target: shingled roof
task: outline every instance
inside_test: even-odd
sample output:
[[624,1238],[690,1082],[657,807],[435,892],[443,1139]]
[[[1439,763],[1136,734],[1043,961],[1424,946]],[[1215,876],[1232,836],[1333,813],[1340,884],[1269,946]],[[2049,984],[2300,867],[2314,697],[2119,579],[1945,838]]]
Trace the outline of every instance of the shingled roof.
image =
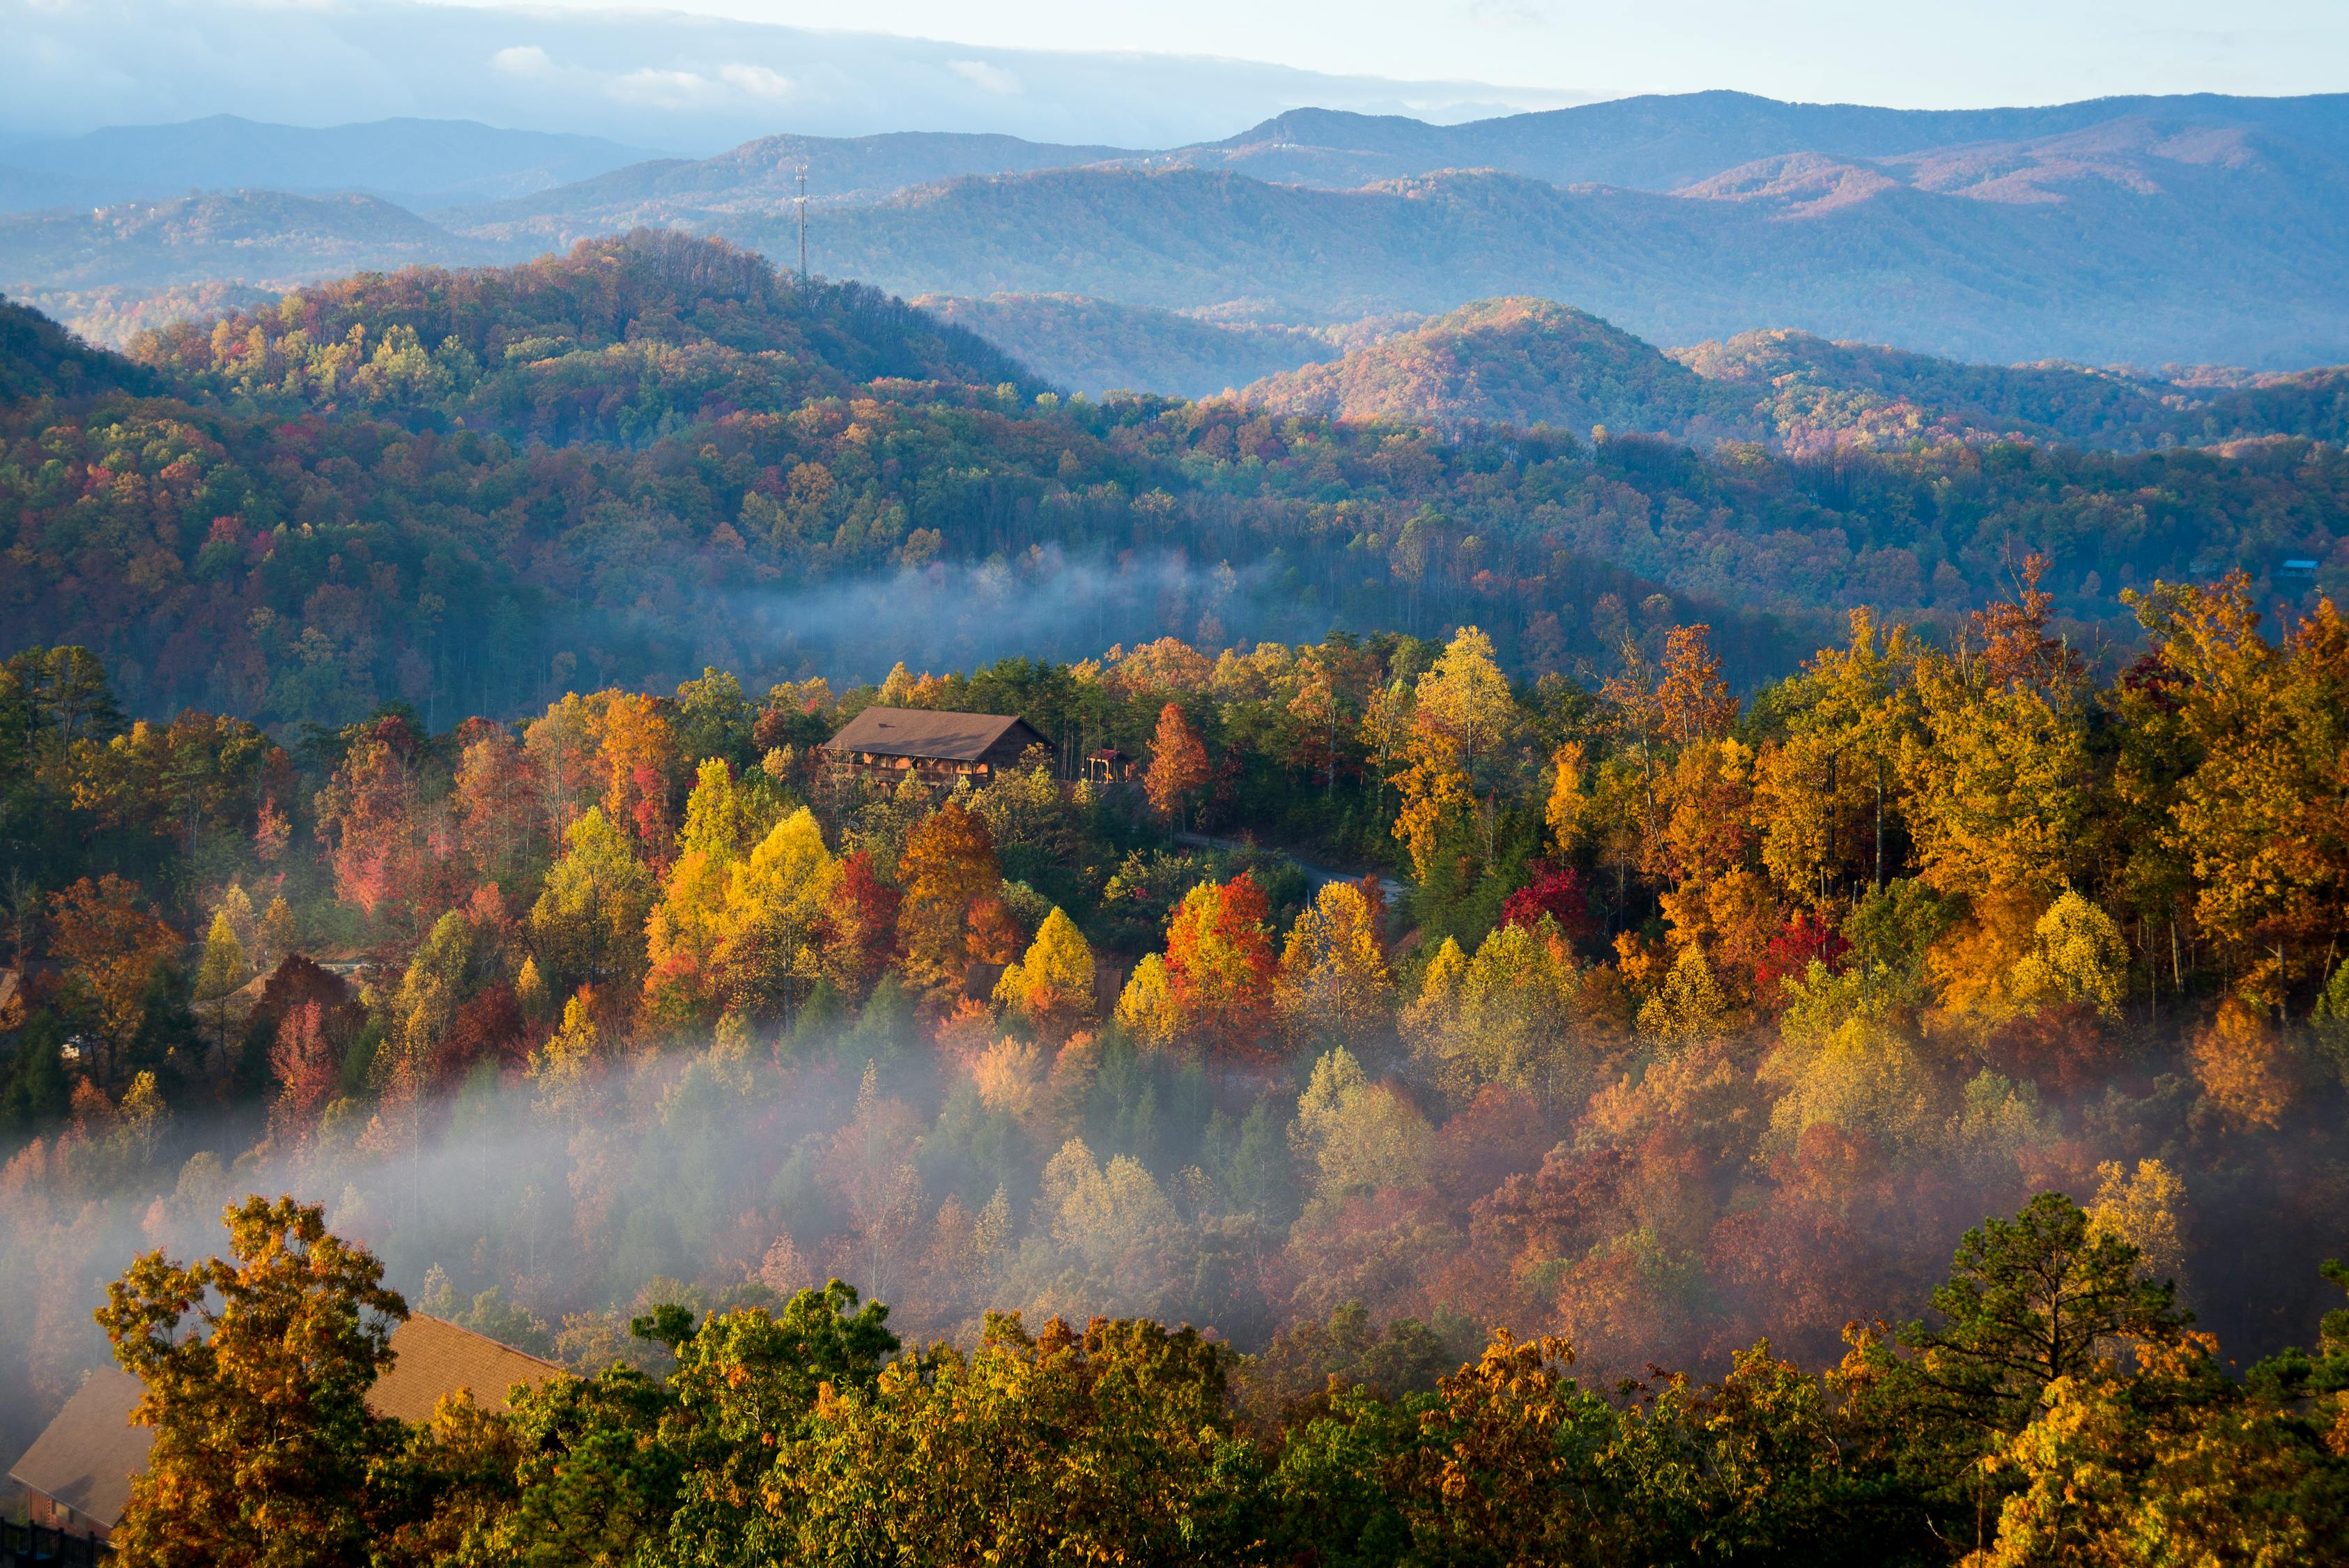
[[1018,742],[1013,756],[1031,746],[1046,744],[1043,736],[1019,717],[874,706],[862,711],[828,742],[829,751],[966,763],[978,763],[1009,740]]
[[109,1530],[118,1521],[129,1500],[132,1477],[144,1467],[154,1433],[151,1428],[129,1426],[129,1415],[142,1395],[140,1380],[114,1367],[96,1369],[10,1470],[8,1479]]
[[475,1403],[487,1409],[504,1409],[510,1389],[516,1385],[534,1386],[551,1377],[567,1375],[564,1367],[442,1320],[419,1314],[410,1316],[395,1333],[391,1342],[397,1358],[368,1391],[367,1401],[373,1413],[415,1423],[429,1421],[439,1398],[461,1387],[471,1388]]
[[[138,1378],[110,1366],[95,1371],[9,1472],[10,1480],[111,1531],[128,1503],[133,1476],[146,1466],[154,1429],[129,1424],[143,1388]],[[438,1399],[463,1386],[484,1409],[503,1409],[513,1385],[536,1386],[567,1369],[444,1321],[418,1314],[398,1326],[390,1342],[396,1359],[368,1391],[366,1403],[373,1413],[419,1424],[429,1420]]]

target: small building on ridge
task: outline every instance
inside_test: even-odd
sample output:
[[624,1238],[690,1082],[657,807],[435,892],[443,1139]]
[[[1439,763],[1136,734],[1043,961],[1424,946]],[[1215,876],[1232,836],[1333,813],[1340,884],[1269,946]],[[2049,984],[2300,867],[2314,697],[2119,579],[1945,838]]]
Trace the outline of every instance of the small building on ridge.
[[964,776],[981,785],[1016,764],[1031,747],[1050,748],[1047,739],[1019,717],[874,706],[859,712],[823,746],[831,772],[837,777],[860,773],[895,780],[911,774],[929,783],[950,784]]

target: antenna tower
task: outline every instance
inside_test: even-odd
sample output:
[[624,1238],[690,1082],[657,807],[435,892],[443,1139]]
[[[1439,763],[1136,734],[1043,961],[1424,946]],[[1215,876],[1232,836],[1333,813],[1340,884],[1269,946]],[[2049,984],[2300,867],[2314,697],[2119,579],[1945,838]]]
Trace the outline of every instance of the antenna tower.
[[799,265],[800,280],[803,286],[808,279],[808,266],[807,253],[805,171],[803,168],[798,174],[798,194]]

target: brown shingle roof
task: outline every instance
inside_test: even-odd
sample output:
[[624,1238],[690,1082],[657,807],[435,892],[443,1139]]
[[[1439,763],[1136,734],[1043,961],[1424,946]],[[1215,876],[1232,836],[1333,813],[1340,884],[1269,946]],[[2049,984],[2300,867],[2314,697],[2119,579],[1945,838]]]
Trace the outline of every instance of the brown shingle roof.
[[437,1318],[414,1314],[397,1329],[390,1343],[397,1358],[367,1393],[367,1405],[377,1414],[417,1423],[429,1421],[439,1398],[463,1386],[471,1389],[476,1403],[488,1409],[504,1409],[510,1388],[516,1384],[533,1386],[567,1372],[561,1366]]
[[[142,1391],[138,1378],[108,1366],[95,1371],[9,1472],[11,1479],[110,1529],[120,1521],[134,1475],[145,1467],[154,1429],[128,1424]],[[418,1314],[399,1324],[390,1342],[396,1360],[369,1390],[366,1402],[374,1413],[419,1424],[429,1420],[439,1398],[465,1386],[483,1408],[504,1409],[512,1385],[538,1385],[567,1369],[441,1320]]]
[[1017,730],[1024,732],[1020,746],[1043,743],[1043,737],[1017,717],[874,706],[862,711],[827,743],[830,751],[975,763]]
[[143,1392],[139,1380],[115,1367],[97,1368],[9,1472],[9,1479],[109,1529],[118,1521],[129,1498],[132,1476],[144,1467],[154,1435],[151,1428],[129,1426],[129,1417]]

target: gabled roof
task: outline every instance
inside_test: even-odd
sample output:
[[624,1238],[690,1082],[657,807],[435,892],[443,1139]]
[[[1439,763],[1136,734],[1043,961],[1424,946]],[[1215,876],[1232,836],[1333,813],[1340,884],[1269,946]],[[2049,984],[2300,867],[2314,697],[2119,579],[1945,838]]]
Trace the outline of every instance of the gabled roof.
[[127,1506],[133,1475],[144,1468],[154,1434],[151,1428],[129,1426],[129,1416],[144,1391],[139,1379],[112,1366],[96,1369],[10,1470],[8,1478],[110,1529]]
[[1018,717],[875,706],[862,711],[827,743],[831,751],[963,762],[978,762],[1009,736],[1017,735],[1022,750],[1029,744],[1043,743],[1043,737]]
[[[8,1473],[11,1479],[110,1529],[118,1522],[129,1497],[132,1477],[146,1466],[154,1429],[128,1424],[143,1387],[138,1379],[112,1366],[97,1369]],[[371,1412],[419,1424],[429,1420],[438,1399],[464,1386],[482,1408],[503,1409],[514,1384],[534,1386],[568,1372],[565,1368],[444,1321],[418,1314],[399,1324],[389,1342],[396,1359],[366,1395]]]
[[442,1320],[417,1314],[399,1325],[390,1342],[397,1357],[368,1391],[366,1401],[373,1413],[419,1424],[429,1420],[439,1398],[461,1387],[471,1388],[475,1403],[486,1409],[504,1409],[512,1385],[534,1386],[568,1372],[564,1367]]

